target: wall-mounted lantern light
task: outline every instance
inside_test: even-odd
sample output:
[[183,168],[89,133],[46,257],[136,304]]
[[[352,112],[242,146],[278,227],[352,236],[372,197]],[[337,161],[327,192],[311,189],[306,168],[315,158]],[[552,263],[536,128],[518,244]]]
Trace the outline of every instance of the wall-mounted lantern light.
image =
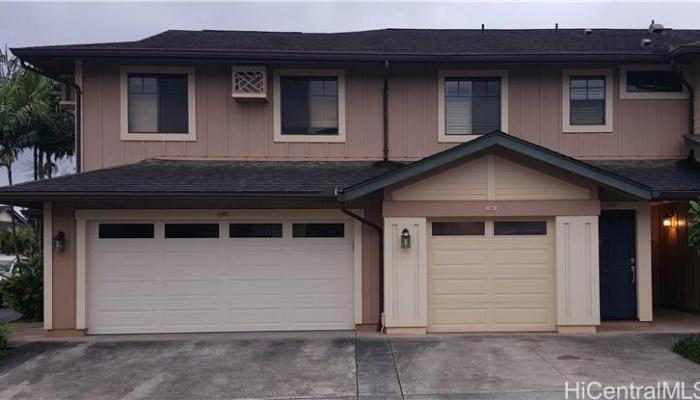
[[676,217],[674,212],[670,212],[666,214],[665,214],[662,220],[662,225],[667,228],[671,228],[675,227],[676,223]]
[[65,250],[65,234],[63,231],[59,231],[53,238],[53,242],[54,248],[56,252],[64,252]]
[[401,241],[401,248],[410,248],[411,246],[411,236],[408,229],[404,228],[402,232],[400,237]]

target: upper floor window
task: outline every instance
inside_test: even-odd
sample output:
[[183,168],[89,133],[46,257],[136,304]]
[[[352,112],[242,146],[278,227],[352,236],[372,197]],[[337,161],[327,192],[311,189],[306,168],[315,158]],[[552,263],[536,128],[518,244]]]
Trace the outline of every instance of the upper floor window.
[[471,140],[479,135],[491,132],[495,130],[507,130],[507,71],[440,71],[439,75],[438,104],[439,119],[438,134],[440,142],[462,142]]
[[575,133],[596,132],[612,132],[612,73],[608,70],[565,70],[562,83],[563,91],[563,131]]
[[630,65],[620,67],[620,98],[625,99],[683,99],[689,97],[680,79],[677,74],[670,66],[664,65]]
[[275,113],[275,141],[282,142],[341,142],[345,141],[344,122],[345,117],[344,106],[344,98],[345,92],[343,71],[331,70],[276,70],[274,78],[273,96]]
[[122,101],[122,140],[195,140],[194,71],[188,68],[154,67],[122,67],[121,93]]
[[573,76],[569,78],[570,92],[570,113],[569,117],[571,125],[601,125],[605,124],[606,117],[605,112],[605,76]]

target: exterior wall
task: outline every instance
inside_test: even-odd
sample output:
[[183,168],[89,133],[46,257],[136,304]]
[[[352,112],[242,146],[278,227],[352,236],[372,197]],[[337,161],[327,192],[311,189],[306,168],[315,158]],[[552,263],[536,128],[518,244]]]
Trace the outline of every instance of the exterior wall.
[[120,141],[119,100],[119,64],[85,60],[83,64],[84,117],[83,121],[84,171],[131,163],[156,156],[189,157],[209,157],[243,159],[382,159],[382,66],[363,67],[351,66],[346,68],[346,107],[347,119],[345,143],[273,143],[273,113],[272,102],[238,102],[231,97],[231,65],[196,66],[196,77],[197,140],[193,142],[162,142]]
[[[45,281],[50,282],[51,302],[50,308],[51,324],[44,327],[53,334],[63,334],[76,329],[84,329],[84,314],[76,311],[80,308],[78,298],[84,299],[84,293],[78,288],[80,251],[85,249],[84,237],[79,234],[80,222],[76,222],[76,210],[117,209],[109,204],[92,203],[88,204],[47,203],[51,208],[51,223],[45,225],[45,239],[54,237],[60,230],[66,234],[66,243],[65,252],[59,253],[52,249],[51,240],[45,250],[51,249],[50,273]],[[362,317],[361,324],[376,326],[380,318],[380,247],[378,233],[369,227],[362,226],[362,241],[361,252],[362,274],[361,278],[362,294]],[[381,198],[375,197],[351,204],[350,209],[362,209],[366,218],[381,225]],[[120,208],[127,210],[146,209],[163,209],[164,203],[147,206],[129,206]],[[179,204],[172,204],[172,208],[179,208]],[[202,209],[201,202],[197,208]],[[82,221],[83,229],[86,224]],[[151,218],[159,219],[155,215]],[[83,240],[82,245],[77,242]],[[83,318],[77,318],[81,314]]]
[[52,248],[52,280],[51,284],[52,292],[52,330],[59,331],[76,329],[76,225],[74,215],[74,209],[70,204],[53,203],[52,210],[51,238],[61,231],[65,233],[66,243],[64,252],[58,252]]
[[[508,133],[567,155],[584,158],[683,158],[682,137],[689,132],[688,121],[689,103],[687,99],[621,100],[617,80],[617,67],[596,65],[595,68],[614,68],[613,133],[562,133],[562,70],[579,67],[575,65],[519,65],[508,67],[509,77]],[[449,148],[452,144],[438,143],[436,130],[438,125],[437,98],[437,67],[428,65],[392,65],[392,77],[389,83],[390,106],[389,111],[390,153],[393,159],[416,159]],[[469,66],[448,65],[443,69],[465,69]],[[478,65],[476,69],[489,69],[500,67]]]
[[[658,238],[655,270],[654,291],[657,305],[692,311],[700,311],[700,256],[687,243],[688,225],[687,220],[688,204],[684,202],[675,202],[671,203],[661,203],[654,206],[653,235]],[[664,216],[671,212],[675,213],[676,225],[671,227],[662,227],[661,220]]]
[[[82,63],[83,99],[83,168],[89,170],[133,162],[157,156],[172,157],[209,157],[239,159],[291,159],[338,160],[382,159],[382,100],[383,66],[379,64],[328,65],[328,68],[345,68],[347,92],[346,105],[346,143],[274,143],[273,138],[273,103],[237,102],[231,96],[230,65],[196,65],[197,140],[193,142],[120,141],[119,100],[119,64],[86,59]],[[688,99],[620,99],[616,67],[614,73],[613,133],[562,133],[562,70],[575,67],[571,65],[509,65],[508,133],[572,156],[586,158],[683,158],[682,137],[689,132],[688,122],[689,104]],[[438,143],[438,69],[469,69],[470,65],[448,65],[439,67],[431,64],[392,64],[390,69],[388,118],[390,158],[397,160],[413,160],[447,149],[455,143]],[[504,67],[478,65],[477,69]]]

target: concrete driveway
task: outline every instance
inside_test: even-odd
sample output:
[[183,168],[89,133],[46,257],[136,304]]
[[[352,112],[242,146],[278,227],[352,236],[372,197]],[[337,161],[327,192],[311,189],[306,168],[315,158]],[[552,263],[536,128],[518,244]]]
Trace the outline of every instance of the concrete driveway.
[[79,341],[26,343],[0,359],[0,399],[22,398],[81,399],[170,399],[277,398],[447,399],[563,399],[564,382],[597,380],[604,384],[653,384],[663,380],[693,383],[700,378],[700,367],[672,353],[668,348],[680,335],[644,334],[578,336],[536,335],[433,335],[422,337],[388,337],[374,334],[347,332],[316,332],[310,333],[174,335],[88,337]]

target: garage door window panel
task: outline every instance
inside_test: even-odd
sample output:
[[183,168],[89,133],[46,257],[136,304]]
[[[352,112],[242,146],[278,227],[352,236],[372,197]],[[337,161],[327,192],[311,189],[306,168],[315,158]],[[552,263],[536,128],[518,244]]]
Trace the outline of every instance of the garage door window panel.
[[154,224],[119,223],[114,223],[112,224],[99,224],[98,233],[98,237],[101,239],[154,239]]
[[219,238],[219,224],[195,223],[177,223],[173,224],[165,224],[165,239],[184,238]]
[[282,224],[276,223],[233,223],[229,225],[229,238],[282,238],[283,234]]
[[341,238],[345,237],[345,227],[343,223],[295,223],[293,226],[293,238]]
[[547,225],[546,221],[496,221],[494,224],[494,235],[501,236],[528,235],[547,235]]
[[475,222],[432,222],[432,236],[485,236],[485,222],[481,221]]

